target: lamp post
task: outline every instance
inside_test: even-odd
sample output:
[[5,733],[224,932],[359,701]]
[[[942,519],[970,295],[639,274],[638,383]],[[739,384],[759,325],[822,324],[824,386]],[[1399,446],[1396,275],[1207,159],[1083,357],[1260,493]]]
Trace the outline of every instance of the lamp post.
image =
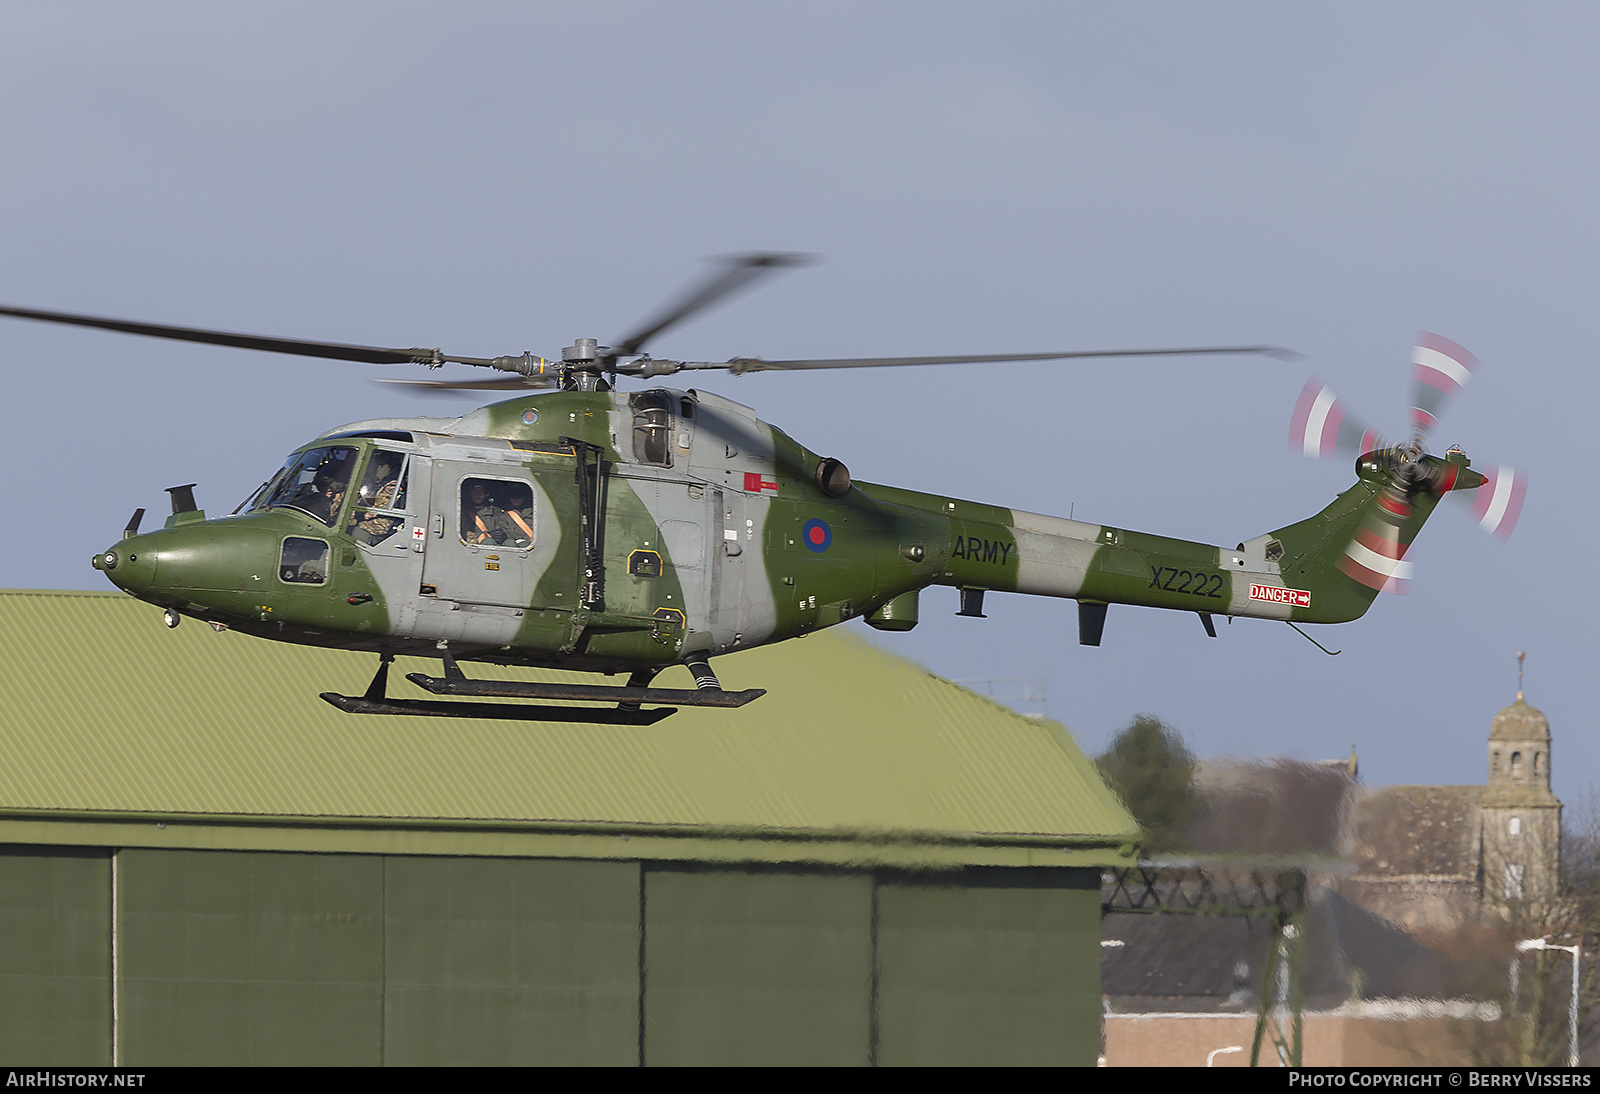
[[[1105,1018],[1110,1012],[1110,1006],[1109,997],[1103,995],[1100,1033],[1101,1053],[1098,1058],[1097,1066],[1107,1066],[1106,1043],[1106,1031]],[[1102,939],[1100,943],[1102,950],[1123,948],[1126,944],[1125,940],[1119,939]]]
[[1554,944],[1543,938],[1519,940],[1515,947],[1518,953],[1523,954],[1536,951],[1553,950],[1561,950],[1570,953],[1573,958],[1572,990],[1569,1007],[1570,1039],[1569,1043],[1568,1066],[1579,1067],[1578,1035],[1578,1008],[1581,947],[1577,944],[1566,946]]

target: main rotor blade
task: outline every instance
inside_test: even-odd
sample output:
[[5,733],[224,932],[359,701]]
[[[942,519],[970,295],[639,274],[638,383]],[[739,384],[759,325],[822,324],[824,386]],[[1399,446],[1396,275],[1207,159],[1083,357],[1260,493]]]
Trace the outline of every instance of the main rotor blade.
[[689,370],[726,369],[735,373],[769,371],[1013,362],[1071,359],[1201,355],[1266,355],[1282,360],[1296,360],[1303,356],[1293,351],[1273,346],[1250,346],[1206,347],[969,355],[773,360],[754,358],[736,358],[726,362],[681,362],[649,361],[641,362],[645,375],[661,375],[670,370],[661,367],[671,365],[670,371]]
[[768,271],[808,264],[816,260],[814,256],[791,253],[757,253],[728,256],[718,261],[726,268],[705,281],[676,304],[614,345],[611,352],[620,357],[639,355],[647,342],[661,332],[745,286]]
[[399,349],[321,342],[191,328],[0,305],[0,315],[47,322],[108,330],[151,337],[281,353],[375,364],[416,364],[435,365],[446,360],[474,364],[479,360],[447,357],[435,349],[414,348]]

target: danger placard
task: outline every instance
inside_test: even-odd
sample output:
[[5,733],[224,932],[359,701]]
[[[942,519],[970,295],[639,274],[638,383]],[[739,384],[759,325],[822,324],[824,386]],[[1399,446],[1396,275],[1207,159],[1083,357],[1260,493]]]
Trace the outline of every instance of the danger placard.
[[1249,592],[1250,600],[1264,601],[1270,603],[1285,604],[1299,608],[1309,608],[1311,603],[1311,591],[1255,584],[1251,584]]

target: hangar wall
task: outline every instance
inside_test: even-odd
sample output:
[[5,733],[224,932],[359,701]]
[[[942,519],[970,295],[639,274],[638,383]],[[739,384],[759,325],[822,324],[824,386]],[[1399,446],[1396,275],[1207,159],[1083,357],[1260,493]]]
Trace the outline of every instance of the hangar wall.
[[9,1064],[588,1064],[1093,1064],[1098,1051],[1099,981],[1098,958],[1099,870],[1079,867],[974,867],[939,871],[551,859],[13,846],[0,847],[0,1061]]

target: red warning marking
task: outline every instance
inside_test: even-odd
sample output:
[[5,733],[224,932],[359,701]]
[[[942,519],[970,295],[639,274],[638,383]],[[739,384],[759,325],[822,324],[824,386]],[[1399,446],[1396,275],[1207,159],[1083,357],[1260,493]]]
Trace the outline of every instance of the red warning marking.
[[1249,590],[1249,599],[1289,605],[1300,608],[1309,608],[1311,601],[1311,591],[1252,584]]

